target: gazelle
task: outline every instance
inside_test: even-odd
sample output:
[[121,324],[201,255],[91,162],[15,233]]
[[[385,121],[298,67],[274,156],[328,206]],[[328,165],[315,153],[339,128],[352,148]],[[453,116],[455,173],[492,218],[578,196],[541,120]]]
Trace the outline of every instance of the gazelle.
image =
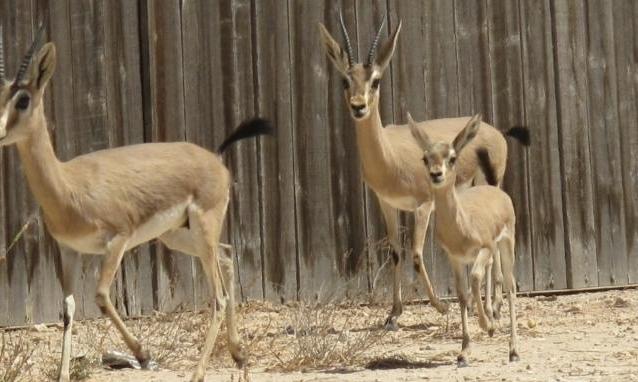
[[[431,140],[428,133],[417,125],[408,113],[408,120],[411,132],[422,151],[422,160],[427,170],[426,174],[431,183],[436,207],[436,238],[446,251],[454,273],[461,310],[463,337],[462,348],[457,360],[459,366],[466,366],[469,353],[470,341],[467,324],[468,299],[466,295],[464,264],[472,264],[471,277],[471,287],[473,298],[476,303],[480,326],[492,336],[494,329],[492,319],[485,311],[481,301],[480,288],[486,268],[493,260],[493,255],[499,251],[505,289],[508,297],[511,328],[509,360],[518,361],[515,302],[516,287],[514,274],[515,222],[516,218],[511,198],[499,188],[491,185],[480,185],[460,190],[455,187],[458,168],[456,161],[479,133],[481,124],[481,115],[476,115],[469,120],[464,129],[460,131],[451,143]],[[486,164],[485,171],[489,173],[495,170]]]
[[[340,24],[346,47],[342,48],[329,33],[323,24],[319,23],[322,44],[329,58],[343,78],[344,96],[355,125],[357,143],[364,181],[377,195],[386,225],[387,232],[392,248],[392,256],[394,265],[393,306],[385,324],[386,329],[398,330],[397,321],[402,312],[401,287],[402,255],[398,235],[397,210],[413,212],[415,217],[411,254],[415,269],[433,306],[441,313],[447,312],[447,304],[440,301],[434,291],[422,259],[422,255],[429,218],[434,207],[432,191],[428,180],[419,163],[422,151],[412,138],[407,125],[383,125],[379,113],[379,90],[381,79],[393,55],[401,28],[401,23],[376,55],[376,50],[384,23],[384,19],[373,41],[365,63],[355,63],[351,43],[340,13]],[[464,154],[458,157],[456,185],[469,185],[474,182],[483,181],[484,177],[480,170],[480,160],[475,153],[478,149],[486,151],[494,167],[494,178],[486,179],[491,183],[500,185],[505,171],[507,155],[507,145],[502,133],[490,125],[482,123],[482,127]],[[464,126],[468,118],[447,118],[422,122],[417,125],[438,141],[450,142]],[[526,131],[513,127],[506,134],[524,140]],[[495,276],[497,282],[501,277]]]
[[241,365],[245,358],[237,331],[234,307],[232,258],[219,254],[218,249],[221,230],[228,203],[231,177],[219,154],[231,143],[244,138],[273,132],[270,124],[261,118],[245,121],[220,147],[217,154],[186,142],[141,144],[99,151],[79,156],[67,162],[60,162],[54,153],[45,118],[43,97],[48,83],[54,72],[56,61],[56,49],[52,43],[46,43],[32,60],[43,32],[41,27],[13,82],[4,78],[3,52],[0,46],[0,146],[16,144],[29,187],[42,209],[46,226],[61,248],[61,280],[64,296],[64,334],[59,380],[68,382],[72,329],[75,306],[73,290],[80,263],[78,253],[104,255],[96,295],[97,306],[110,318],[135,356],[143,366],[147,366],[151,356],[125,326],[110,300],[109,289],[125,251],[156,237],[169,248],[197,257],[201,260],[211,291],[212,316],[201,358],[191,380],[203,381],[207,363],[223,318],[219,312],[224,310],[227,318],[229,351],[237,364]]

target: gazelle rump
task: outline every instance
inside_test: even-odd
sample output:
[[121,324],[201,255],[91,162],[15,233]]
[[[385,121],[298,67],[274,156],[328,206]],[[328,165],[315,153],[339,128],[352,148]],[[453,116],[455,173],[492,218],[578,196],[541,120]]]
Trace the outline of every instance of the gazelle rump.
[[[500,188],[489,185],[481,185],[460,190],[456,187],[458,163],[457,158],[466,153],[471,142],[476,139],[481,128],[480,115],[472,117],[451,143],[431,139],[430,135],[416,124],[408,114],[408,118],[411,132],[422,151],[422,157],[419,161],[422,171],[430,181],[437,210],[435,236],[446,252],[453,269],[461,310],[463,336],[462,349],[458,357],[458,366],[466,366],[470,348],[470,339],[467,326],[468,300],[466,294],[464,264],[472,264],[471,277],[471,289],[479,317],[480,326],[492,336],[494,328],[491,316],[485,312],[480,293],[480,287],[487,268],[494,261],[498,261],[502,267],[504,285],[508,296],[510,311],[511,331],[509,361],[518,360],[516,325],[514,260],[515,236],[515,213],[511,198]],[[488,160],[483,162],[486,172],[491,173],[495,171],[490,165],[488,156],[483,152],[482,156]],[[486,306],[489,296],[489,291],[486,295]],[[500,259],[494,255],[500,252]]]
[[16,145],[30,189],[41,207],[47,228],[60,245],[62,273],[60,278],[64,295],[64,335],[59,380],[68,382],[71,351],[71,337],[75,305],[73,293],[80,263],[78,253],[103,255],[97,290],[96,301],[102,312],[108,316],[120,332],[125,342],[143,366],[151,360],[149,354],[125,326],[110,300],[109,289],[125,251],[151,239],[157,238],[170,248],[197,257],[201,260],[211,291],[211,323],[193,381],[203,381],[206,366],[225,312],[227,320],[229,351],[239,366],[245,358],[237,331],[234,309],[234,274],[232,257],[219,250],[219,240],[229,199],[231,177],[219,154],[233,142],[256,135],[272,133],[272,128],[267,120],[254,119],[243,122],[214,153],[190,143],[148,143],[98,151],[76,157],[68,162],[58,161],[48,131],[43,105],[44,91],[55,69],[56,51],[52,43],[45,44],[33,58],[42,32],[41,28],[15,79],[11,82],[4,78],[3,53],[0,46],[0,146]]
[[[340,46],[320,22],[319,27],[322,43],[330,60],[342,76],[345,100],[355,125],[357,143],[364,181],[377,195],[385,221],[387,232],[392,248],[392,255],[394,266],[393,307],[386,321],[386,329],[398,329],[397,320],[402,312],[401,287],[402,252],[398,237],[397,210],[413,212],[415,218],[411,254],[415,269],[433,306],[441,313],[447,312],[447,305],[439,300],[434,291],[422,259],[422,255],[428,223],[434,204],[431,187],[420,162],[422,151],[414,141],[407,125],[387,125],[384,129],[379,112],[380,83],[393,55],[401,28],[401,21],[392,35],[381,47],[377,56],[376,49],[384,22],[379,29],[365,63],[355,63],[349,37],[340,14],[341,31],[344,37],[346,50]],[[489,156],[494,172],[494,181],[500,185],[505,171],[507,155],[507,146],[503,133],[483,122],[478,134],[458,160],[456,185],[467,185],[484,181],[479,160],[476,154],[477,150],[485,151]],[[468,121],[467,117],[430,120],[418,123],[418,127],[438,141],[451,142]],[[505,134],[512,135],[518,132],[514,130]]]

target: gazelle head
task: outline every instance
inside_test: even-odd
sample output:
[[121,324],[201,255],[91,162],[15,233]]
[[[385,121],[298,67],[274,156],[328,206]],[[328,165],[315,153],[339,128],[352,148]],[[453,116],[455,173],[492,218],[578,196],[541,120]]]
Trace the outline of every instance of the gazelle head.
[[2,30],[0,26],[0,146],[6,146],[25,139],[37,124],[33,123],[35,116],[42,112],[42,100],[45,88],[55,69],[56,57],[55,46],[51,43],[47,43],[35,54],[43,36],[44,26],[41,26],[35,39],[21,63],[15,78],[11,80],[5,77],[4,52],[2,44]]
[[382,76],[390,61],[395,49],[401,27],[401,21],[393,34],[382,46],[377,56],[376,52],[379,40],[386,18],[385,16],[371,46],[365,63],[354,62],[353,52],[349,37],[340,12],[339,19],[342,33],[345,41],[346,49],[344,50],[332,37],[323,24],[319,23],[322,42],[329,58],[343,77],[343,84],[345,99],[353,118],[359,120],[368,118],[372,110],[378,106],[379,92],[379,87]]
[[408,112],[408,123],[412,134],[416,141],[423,151],[423,161],[429,173],[432,185],[436,188],[444,186],[451,183],[454,184],[456,176],[455,166],[457,157],[465,146],[476,136],[482,119],[481,114],[474,115],[457,135],[451,144],[446,142],[440,142],[432,143],[426,132],[419,128]]

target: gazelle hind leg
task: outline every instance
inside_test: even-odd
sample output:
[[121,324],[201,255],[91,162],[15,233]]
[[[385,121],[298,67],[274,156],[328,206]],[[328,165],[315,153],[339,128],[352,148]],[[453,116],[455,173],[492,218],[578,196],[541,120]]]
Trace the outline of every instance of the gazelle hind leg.
[[239,368],[243,367],[247,357],[244,352],[238,332],[235,308],[234,281],[234,269],[233,254],[231,250],[219,251],[224,253],[224,255],[220,257],[220,264],[223,277],[224,287],[227,293],[228,299],[225,312],[226,316],[226,321],[229,350],[233,359]]
[[211,321],[197,367],[192,377],[192,382],[199,382],[203,381],[209,358],[214,346],[223,317],[220,313],[225,308],[229,297],[224,289],[223,276],[220,267],[219,250],[218,246],[223,220],[227,206],[227,201],[203,213],[196,205],[190,205],[188,211],[190,228],[194,238],[193,240],[197,245],[197,251],[208,281],[211,294]]
[[479,324],[481,328],[488,332],[491,337],[494,331],[493,323],[488,317],[485,311],[481,298],[481,287],[487,264],[492,256],[493,251],[487,248],[481,248],[474,262],[471,273],[471,288],[477,310],[479,320]]
[[62,352],[59,370],[59,382],[66,382],[70,381],[70,363],[72,348],[72,330],[75,307],[75,303],[73,295],[76,276],[79,268],[80,262],[79,254],[75,252],[60,246],[60,251],[61,269],[62,273],[60,278],[64,295],[63,304],[63,316],[64,328]]
[[505,238],[498,244],[501,251],[501,258],[503,274],[504,284],[508,299],[510,316],[511,334],[509,348],[510,346],[509,358],[510,362],[518,361],[519,359],[517,340],[517,327],[515,306],[516,294],[516,285],[514,273],[515,245],[514,238]]
[[494,285],[494,298],[492,307],[494,318],[497,320],[499,320],[501,316],[501,309],[503,301],[503,275],[502,270],[500,250],[500,246],[498,246],[494,252],[494,258],[492,270],[492,277]]
[[485,270],[485,299],[484,308],[489,319],[493,321],[494,318],[492,306],[492,279],[493,259],[491,256],[486,265]]

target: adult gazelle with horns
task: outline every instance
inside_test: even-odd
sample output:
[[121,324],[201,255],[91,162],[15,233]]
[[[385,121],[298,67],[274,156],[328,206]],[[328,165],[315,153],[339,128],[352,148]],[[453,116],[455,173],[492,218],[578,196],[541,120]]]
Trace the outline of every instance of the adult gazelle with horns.
[[239,366],[244,362],[245,357],[237,330],[233,296],[234,274],[232,257],[219,250],[219,239],[230,196],[231,177],[220,156],[228,145],[242,139],[262,134],[271,134],[273,129],[268,121],[257,118],[244,121],[224,142],[215,153],[190,143],[181,142],[140,144],[98,151],[76,157],[64,163],[56,157],[47,128],[43,99],[46,87],[54,72],[56,61],[56,48],[51,42],[39,47],[44,32],[42,27],[13,80],[6,79],[3,52],[0,45],[0,146],[16,144],[29,187],[40,205],[47,228],[61,246],[61,282],[64,295],[64,332],[59,381],[69,381],[69,366],[71,351],[71,337],[75,305],[73,293],[80,263],[79,253],[101,255],[103,259],[97,286],[96,302],[103,313],[109,317],[139,362],[144,366],[148,364],[150,356],[138,339],[130,333],[111,302],[109,290],[125,251],[157,237],[166,247],[200,258],[211,292],[211,321],[198,365],[192,377],[192,381],[203,381],[207,363],[225,312],[230,353]]
[[[397,210],[414,213],[415,222],[411,251],[412,261],[431,303],[439,312],[444,313],[448,308],[446,303],[440,301],[433,289],[428,273],[424,265],[422,255],[429,218],[434,208],[432,189],[421,164],[422,151],[413,139],[407,125],[382,125],[379,110],[380,85],[395,50],[402,24],[400,20],[392,35],[376,50],[385,22],[385,16],[374,38],[365,63],[355,62],[351,43],[341,13],[339,21],[346,48],[342,48],[331,35],[323,24],[319,23],[321,40],[328,57],[342,77],[345,99],[355,126],[357,144],[364,181],[376,194],[385,220],[387,233],[392,247],[392,257],[394,266],[393,307],[385,323],[386,329],[398,330],[397,320],[402,312],[401,287],[402,251],[399,241],[397,221]],[[491,184],[500,185],[506,168],[507,146],[503,133],[488,124],[482,122],[476,137],[458,158],[456,185],[467,185],[484,182],[486,178],[482,172],[477,151],[486,153],[494,170],[494,179],[486,179]],[[468,117],[430,120],[418,123],[417,128],[423,130],[436,141],[451,142],[467,123]],[[497,295],[495,301],[497,311],[502,301],[500,269],[494,268]],[[528,139],[526,129],[513,128],[504,134],[513,136],[524,141]]]

